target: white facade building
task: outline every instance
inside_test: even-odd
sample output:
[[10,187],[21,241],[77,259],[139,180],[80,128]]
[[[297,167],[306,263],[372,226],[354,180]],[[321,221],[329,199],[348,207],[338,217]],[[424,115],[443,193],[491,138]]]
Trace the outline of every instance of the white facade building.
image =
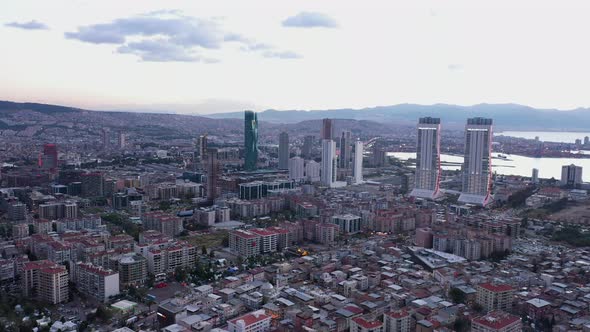
[[462,186],[462,192],[459,198],[459,202],[469,204],[476,204],[481,206],[485,206],[491,201],[492,175],[491,151],[492,143],[492,119],[482,118],[469,118],[465,130],[465,147],[463,171]]
[[320,173],[321,167],[320,163],[317,162],[313,160],[309,160],[305,162],[305,179],[310,182],[316,182],[320,181]]
[[294,157],[290,159],[289,158],[289,163],[288,167],[289,171],[289,179],[297,181],[302,181],[305,177],[305,163],[303,158],[299,157]]
[[336,181],[337,171],[336,143],[333,140],[325,139],[322,142],[322,151],[321,174],[321,183],[325,186],[332,187]]
[[359,184],[363,182],[363,142],[361,141],[356,141],[354,144],[354,151],[353,176],[354,182],[355,184]]
[[441,177],[440,154],[440,133],[441,127],[439,118],[424,117],[426,118],[420,118],[417,128],[417,149],[415,179],[415,185],[410,195],[412,196],[431,199],[437,198],[440,194],[439,185]]

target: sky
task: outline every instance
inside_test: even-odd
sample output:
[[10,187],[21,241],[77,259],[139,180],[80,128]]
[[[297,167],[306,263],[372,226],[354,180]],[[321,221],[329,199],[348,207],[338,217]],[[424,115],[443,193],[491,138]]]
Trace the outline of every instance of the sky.
[[484,103],[517,103],[540,108],[570,109],[590,106],[588,89],[590,49],[588,41],[590,1],[502,0],[485,1],[471,0],[396,1],[303,0],[293,1],[259,0],[238,1],[216,0],[167,1],[0,0],[0,99],[59,104],[99,110],[150,110],[203,114],[251,109],[260,110],[360,108],[408,103],[427,104],[443,103],[465,105]]

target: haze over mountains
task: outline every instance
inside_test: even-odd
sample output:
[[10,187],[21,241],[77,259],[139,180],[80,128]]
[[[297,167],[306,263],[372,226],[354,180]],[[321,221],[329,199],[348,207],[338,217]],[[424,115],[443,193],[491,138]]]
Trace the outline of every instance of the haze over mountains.
[[[428,105],[404,104],[391,106],[383,106],[360,109],[342,109],[305,111],[291,110],[287,111],[267,110],[259,113],[258,117],[260,121],[283,123],[294,123],[302,121],[325,118],[367,120],[383,123],[392,123],[414,125],[419,117],[427,116],[440,117],[445,127],[463,127],[467,117],[486,117],[493,118],[496,127],[505,130],[509,129],[532,130],[561,130],[565,131],[586,130],[590,127],[590,109],[580,109],[565,111],[553,109],[539,109],[517,104],[481,104],[470,106],[463,106],[443,104]],[[204,115],[213,118],[240,118],[244,116],[240,111],[232,113],[227,113]]]
[[[565,111],[553,109],[538,109],[516,104],[481,104],[470,106],[463,106],[443,104],[427,105],[405,104],[390,106],[383,106],[360,109],[313,110],[308,111],[294,110],[266,110],[258,113],[258,121],[279,124],[292,124],[325,118],[344,119],[371,121],[383,124],[408,125],[413,126],[419,117],[427,116],[440,117],[445,127],[449,129],[459,129],[463,127],[466,117],[493,117],[497,130],[527,130],[582,131],[590,129],[590,109],[586,108]],[[34,103],[19,103],[7,101],[0,101],[0,112],[31,111],[48,114],[78,112],[86,112],[86,110],[65,106]],[[193,116],[204,122],[208,119],[243,119],[243,111],[223,113]],[[110,114],[127,112],[115,112],[95,111]],[[168,113],[159,116],[182,116]],[[153,115],[153,112],[145,112]]]

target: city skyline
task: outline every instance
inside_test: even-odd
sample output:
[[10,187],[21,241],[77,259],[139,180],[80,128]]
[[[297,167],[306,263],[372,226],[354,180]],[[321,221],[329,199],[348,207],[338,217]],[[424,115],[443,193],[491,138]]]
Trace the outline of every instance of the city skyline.
[[[590,24],[583,17],[588,2],[578,1],[565,4],[551,1],[512,3],[458,1],[444,4],[434,1],[415,3],[381,1],[369,6],[352,3],[306,1],[269,7],[269,1],[255,1],[245,5],[178,1],[166,2],[166,9],[156,2],[113,7],[109,1],[89,3],[74,8],[76,15],[63,15],[73,4],[68,1],[56,1],[46,5],[31,1],[20,1],[7,6],[0,14],[0,36],[6,45],[0,70],[5,74],[0,86],[0,99],[61,104],[96,110],[138,110],[204,114],[252,109],[320,109],[357,108],[405,103],[471,105],[481,103],[517,103],[539,108],[573,109],[590,106],[590,101],[582,89],[589,70],[584,64],[590,50],[575,37]],[[266,15],[250,21],[264,7]],[[360,82],[372,81],[370,90]],[[527,25],[521,25],[523,16],[527,16]],[[280,90],[273,82],[283,81]],[[418,56],[435,53],[436,57]],[[498,17],[504,23],[496,25]],[[61,84],[54,85],[57,76]]]

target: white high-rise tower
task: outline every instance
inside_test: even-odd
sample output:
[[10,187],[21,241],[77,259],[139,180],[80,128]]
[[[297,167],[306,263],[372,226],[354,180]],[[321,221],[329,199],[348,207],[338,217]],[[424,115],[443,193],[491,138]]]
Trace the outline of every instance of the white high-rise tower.
[[410,194],[412,196],[431,199],[437,198],[440,194],[439,185],[441,176],[440,155],[440,133],[441,127],[439,118],[424,117],[426,118],[420,118],[417,128],[417,155],[416,160],[415,183],[414,188]]
[[354,143],[354,153],[353,174],[354,182],[355,184],[359,184],[363,182],[363,142],[359,140]]
[[331,187],[333,186],[336,180],[337,173],[336,142],[330,139],[323,139],[322,142],[322,150],[321,173],[321,183],[326,186]]
[[469,118],[465,130],[465,147],[462,184],[462,192],[459,198],[459,202],[484,206],[490,202],[492,185],[492,166],[491,159],[492,137],[492,119],[482,118]]

